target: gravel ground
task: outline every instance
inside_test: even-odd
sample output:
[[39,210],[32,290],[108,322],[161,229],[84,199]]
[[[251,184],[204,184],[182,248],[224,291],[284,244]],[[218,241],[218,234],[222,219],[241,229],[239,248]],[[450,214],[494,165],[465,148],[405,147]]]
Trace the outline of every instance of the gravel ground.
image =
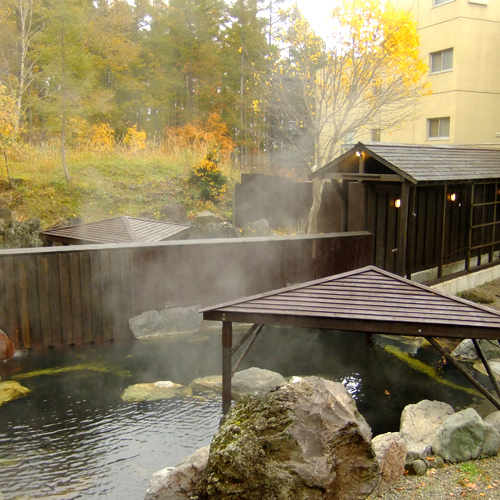
[[[437,500],[460,499],[470,500],[475,499],[500,500],[500,455],[495,457],[456,464],[447,464],[441,469],[429,469],[425,476],[404,476],[388,490],[379,496],[375,495],[369,496],[370,500],[380,499],[385,500]],[[492,295],[494,302],[485,305],[494,309],[500,310],[500,278],[477,288]]]
[[500,456],[486,459],[447,465],[441,469],[429,469],[425,476],[405,476],[388,490],[380,496],[375,495],[369,496],[370,500],[380,499],[387,500],[430,500],[463,499],[470,500],[475,499],[500,500]]

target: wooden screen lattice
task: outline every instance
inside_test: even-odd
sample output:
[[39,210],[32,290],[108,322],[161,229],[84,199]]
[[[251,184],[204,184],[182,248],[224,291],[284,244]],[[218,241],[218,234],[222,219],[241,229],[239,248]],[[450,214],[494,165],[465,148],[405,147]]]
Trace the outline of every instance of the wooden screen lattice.
[[471,267],[478,267],[486,263],[490,263],[499,258],[498,253],[500,249],[500,183],[483,183],[473,185],[472,189],[470,211],[469,240],[466,263],[467,270]]

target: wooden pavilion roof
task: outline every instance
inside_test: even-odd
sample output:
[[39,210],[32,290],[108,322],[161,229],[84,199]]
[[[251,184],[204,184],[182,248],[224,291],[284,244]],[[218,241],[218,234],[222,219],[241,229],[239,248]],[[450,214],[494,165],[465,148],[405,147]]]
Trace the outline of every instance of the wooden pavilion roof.
[[131,217],[125,216],[116,218],[53,229],[41,232],[41,236],[50,241],[55,241],[67,244],[117,243],[140,242],[157,242],[175,238],[179,238],[186,235],[190,229],[189,225]]
[[467,182],[485,180],[500,180],[500,149],[493,148],[437,146],[375,143],[365,144],[359,142],[349,151],[322,167],[312,174],[310,178],[322,177],[329,173],[343,171],[346,165],[356,171],[358,162],[356,152],[363,152],[367,159],[372,158],[376,160],[394,173],[414,184],[429,183],[442,183]]
[[204,319],[222,321],[307,327],[358,332],[396,334],[435,337],[500,339],[500,312],[488,308],[457,297],[448,296],[421,284],[416,283],[373,266],[368,267],[292,286],[202,309]]

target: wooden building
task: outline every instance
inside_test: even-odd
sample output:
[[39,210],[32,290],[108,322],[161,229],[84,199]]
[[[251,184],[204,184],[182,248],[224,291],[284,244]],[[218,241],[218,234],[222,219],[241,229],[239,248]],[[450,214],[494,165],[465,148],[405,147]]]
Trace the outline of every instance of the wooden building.
[[[262,330],[266,325],[290,326],[341,331],[347,336],[376,333],[424,337],[492,403],[500,410],[500,386],[476,339],[497,340],[500,326],[500,312],[457,297],[448,296],[435,290],[372,266],[355,270],[200,309],[205,320],[222,321],[223,411],[227,412],[231,403],[231,378]],[[462,367],[433,337],[472,339],[498,397],[494,396]],[[254,324],[233,348],[233,322]],[[232,357],[248,341],[239,359],[233,366]]]
[[184,239],[188,237],[191,229],[190,225],[123,216],[95,222],[68,226],[51,229],[41,232],[40,236],[47,246],[58,245],[119,243],[146,242],[158,242],[170,240]]
[[[416,272],[434,269],[433,279],[493,263],[499,259],[500,241],[500,149],[489,148],[409,145],[376,143],[368,144],[358,143],[351,149],[312,174],[311,178],[331,179],[343,200],[343,210],[348,212],[354,204],[364,203],[365,229],[374,234],[374,264],[380,268],[409,278]],[[357,198],[349,200],[350,193],[356,192]]]

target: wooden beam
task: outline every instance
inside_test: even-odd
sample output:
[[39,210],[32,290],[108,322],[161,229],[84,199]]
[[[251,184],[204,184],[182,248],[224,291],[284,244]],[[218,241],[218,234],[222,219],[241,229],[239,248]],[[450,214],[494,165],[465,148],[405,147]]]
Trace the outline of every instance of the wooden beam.
[[449,362],[463,375],[468,381],[496,407],[500,410],[500,401],[496,400],[486,389],[484,386],[477,381],[459,364],[457,360],[442,347],[435,339],[431,337],[427,337],[427,339],[446,359]]
[[231,374],[232,377],[236,372],[239,366],[246,356],[250,350],[257,338],[261,332],[264,326],[265,325],[258,325],[258,327],[253,334],[253,335],[249,341],[248,345],[245,348],[239,359],[237,361],[232,369]]
[[254,332],[259,326],[259,324],[253,324],[240,340],[237,343],[232,349],[232,355],[234,355],[239,349]]
[[480,345],[476,339],[471,339],[479,356],[485,368],[492,383],[494,388],[500,398],[500,387],[493,371],[492,371],[488,361],[486,358]]
[[467,339],[471,337],[484,339],[497,340],[499,335],[498,327],[476,327],[434,323],[430,322],[413,323],[387,320],[383,321],[371,320],[334,318],[317,316],[312,313],[308,315],[303,314],[297,315],[289,314],[283,315],[250,311],[248,312],[232,311],[203,311],[203,319],[208,320],[248,323],[256,322],[260,324],[280,326],[299,326],[305,328],[316,328],[355,333],[378,333],[396,335],[455,338]]
[[223,413],[226,414],[231,405],[231,385],[232,343],[232,322],[224,321],[222,325],[222,399],[222,405]]
[[356,173],[327,173],[322,177],[326,179],[337,180],[364,181],[387,182],[404,182],[405,179],[395,174],[378,174]]

